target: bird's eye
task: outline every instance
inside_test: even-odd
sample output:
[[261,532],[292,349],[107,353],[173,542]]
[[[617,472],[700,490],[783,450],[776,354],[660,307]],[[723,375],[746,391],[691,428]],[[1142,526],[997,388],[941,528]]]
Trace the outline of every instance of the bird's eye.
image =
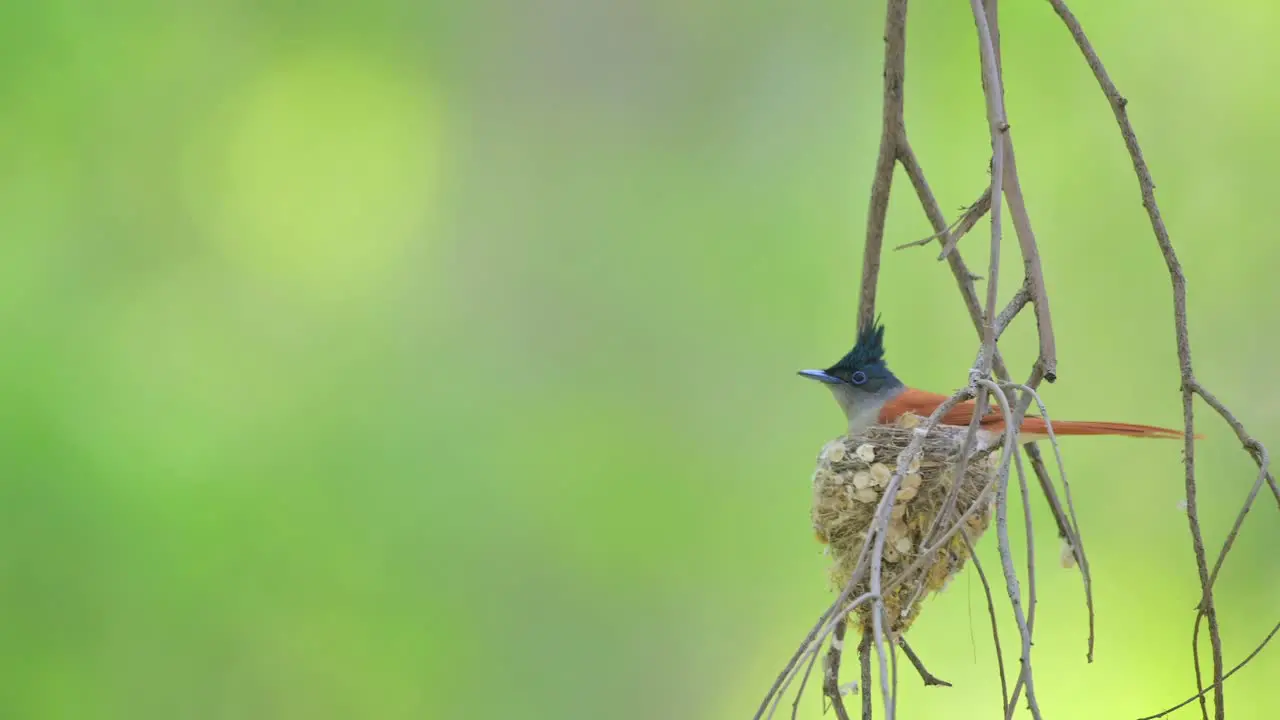
[[863,384],[867,381],[867,377],[866,373],[860,370],[858,370],[853,372],[850,378],[851,383],[855,385],[859,385]]

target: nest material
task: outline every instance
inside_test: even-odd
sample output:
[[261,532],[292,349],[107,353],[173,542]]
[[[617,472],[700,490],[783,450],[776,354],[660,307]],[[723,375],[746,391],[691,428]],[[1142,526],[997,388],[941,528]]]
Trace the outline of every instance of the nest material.
[[[941,591],[962,569],[970,554],[961,533],[957,533],[928,563],[891,591],[887,586],[921,556],[923,537],[945,504],[967,428],[938,427],[925,438],[921,454],[908,468],[897,493],[884,546],[882,572],[885,606],[890,632],[902,633],[916,620],[924,593]],[[819,540],[828,545],[833,562],[829,577],[835,590],[842,590],[851,578],[881,498],[895,471],[899,456],[913,438],[914,429],[923,420],[910,414],[896,425],[877,425],[855,435],[846,435],[829,442],[820,454],[813,480],[812,522]],[[999,453],[986,446],[972,452],[951,517],[940,524],[935,539],[951,528],[962,513],[979,501],[982,508],[968,519],[964,532],[974,544],[991,523],[991,495],[979,497],[998,465]],[[863,629],[870,628],[872,604],[863,604],[857,611]],[[869,579],[862,579],[850,597],[856,597],[869,591]]]

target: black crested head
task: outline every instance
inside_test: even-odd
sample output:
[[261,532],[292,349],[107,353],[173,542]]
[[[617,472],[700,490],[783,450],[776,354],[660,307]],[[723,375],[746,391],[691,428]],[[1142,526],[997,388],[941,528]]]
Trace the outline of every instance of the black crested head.
[[852,349],[835,364],[825,370],[827,374],[853,386],[873,392],[895,387],[899,387],[903,384],[894,376],[885,363],[885,353],[883,341],[885,329],[878,318],[860,331],[856,342]]
[[828,370],[850,369],[865,369],[865,366],[884,363],[884,328],[878,317],[872,323],[860,331],[856,342],[852,349],[838,362]]

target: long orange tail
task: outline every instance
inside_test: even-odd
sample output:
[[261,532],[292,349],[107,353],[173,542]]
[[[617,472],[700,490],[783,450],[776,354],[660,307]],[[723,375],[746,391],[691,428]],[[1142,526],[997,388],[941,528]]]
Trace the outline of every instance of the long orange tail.
[[[1182,430],[1146,425],[1100,421],[1057,421],[1053,423],[1054,435],[1071,436],[1120,436],[1124,437],[1178,439],[1185,435]],[[891,424],[904,414],[910,413],[923,417],[930,415],[939,405],[948,400],[947,396],[911,388],[907,388],[896,396],[885,403],[880,412],[879,423]],[[939,420],[945,425],[968,426],[976,405],[971,400],[957,405]],[[1048,434],[1043,417],[1029,416],[1024,418],[1019,434],[1025,442],[1047,438]],[[980,422],[983,429],[998,433],[1004,430],[1004,415],[992,407],[982,417]],[[1196,434],[1195,439],[1203,439],[1202,435]]]
[[[1052,424],[1055,435],[1066,436],[1090,436],[1103,435],[1146,438],[1181,439],[1185,436],[1182,430],[1147,425],[1098,421],[1057,421]],[[1025,417],[1019,434],[1026,436],[1048,437],[1045,421],[1039,417]],[[1195,439],[1203,439],[1202,435],[1196,434]]]

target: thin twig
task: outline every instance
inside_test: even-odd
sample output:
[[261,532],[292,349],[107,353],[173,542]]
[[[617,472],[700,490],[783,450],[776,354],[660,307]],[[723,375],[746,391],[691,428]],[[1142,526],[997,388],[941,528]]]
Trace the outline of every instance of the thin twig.
[[1023,194],[1017,167],[1012,136],[1004,106],[1004,92],[998,9],[998,0],[985,0],[981,13],[974,7],[975,16],[982,14],[987,29],[984,33],[979,22],[979,31],[984,70],[983,74],[984,90],[989,102],[994,104],[1003,128],[1000,140],[1003,147],[1003,163],[997,166],[993,157],[992,174],[1003,173],[1004,189],[1015,234],[1020,246],[1026,280],[1032,299],[1038,329],[1039,353],[1037,364],[1045,379],[1052,384],[1056,379],[1056,345],[1047,291],[1043,275],[1038,248]]
[[974,203],[961,219],[959,226],[944,242],[938,256],[938,260],[944,259],[955,250],[963,236],[968,233],[991,208],[991,190],[990,185],[982,196]]
[[[839,672],[847,622],[847,617],[841,619],[836,628],[832,638],[828,655],[824,686],[824,693],[834,709],[836,716],[841,720],[848,720],[847,710],[844,705],[839,682]],[[798,692],[793,709],[793,719],[803,693],[803,682],[801,688]],[[859,690],[865,693],[865,688]]]
[[[889,643],[888,654],[890,661],[891,683],[891,697],[893,700],[893,707],[896,707],[898,695],[898,678],[899,680],[897,652],[900,636],[891,633],[891,640]],[[886,613],[886,621],[887,619],[887,611],[881,610]]]
[[[1198,513],[1194,457],[1194,406],[1195,382],[1187,321],[1185,276],[1163,220],[1154,193],[1154,183],[1126,110],[1127,102],[1113,83],[1079,23],[1063,0],[1048,0],[1067,27],[1102,89],[1114,114],[1137,176],[1144,205],[1159,247],[1165,260],[1170,277],[1173,297],[1177,353],[1179,361],[1185,432],[1184,441],[1185,488],[1188,520],[1202,593],[1200,611],[1208,620],[1213,660],[1213,681],[1215,716],[1218,720],[1225,718],[1221,638]],[[1202,714],[1207,718],[1207,709],[1201,696]]]
[[[1008,530],[1008,469],[1007,464],[998,476],[996,515],[997,534],[1007,590],[1021,637],[1021,668],[1018,680],[1015,684],[1005,716],[1006,720],[1011,720],[1018,699],[1019,685],[1025,682],[1028,702],[1033,718],[1040,720],[1041,716],[1035,694],[1030,653],[1032,638],[1022,607],[1020,587],[1012,559],[1012,553]],[[1005,417],[1006,429],[1006,443],[1012,445],[1017,432],[1007,397],[1001,388],[989,380],[980,380],[998,399]],[[979,0],[973,0],[975,8]]]
[[898,644],[901,648],[909,661],[920,676],[925,686],[935,686],[952,687],[952,684],[935,676],[924,666],[923,662],[903,637],[899,637]]
[[1002,707],[1006,718],[1009,714],[1009,697],[1001,643],[999,637],[998,627],[999,623],[995,611],[993,594],[991,588],[971,540],[965,532],[961,530],[960,534],[964,541],[970,557],[983,587],[991,623],[1002,694]]
[[794,670],[797,664],[810,648],[820,629],[825,627],[828,619],[839,606],[834,604],[823,613],[788,661],[767,692],[752,720],[759,720],[767,715],[771,718],[778,703],[785,692],[786,688],[794,674]]
[[[939,204],[930,187],[922,167],[906,137],[900,139],[900,158],[904,169],[916,190],[917,196],[930,223],[940,235],[946,227],[946,221]],[[974,274],[969,270],[960,253],[956,251],[948,254],[946,258],[964,303],[979,337],[983,337],[983,311],[974,283]],[[1039,483],[1054,517],[1060,537],[1071,538],[1076,535],[1057,496],[1038,448],[1035,444],[1027,444],[1024,449],[1031,461]],[[997,347],[994,362],[996,376],[1003,381],[1008,381],[1010,376]],[[987,193],[988,204],[990,190],[988,186]]]
[[[947,226],[946,219],[928,183],[922,167],[909,141],[905,137],[900,140],[900,157],[903,167],[914,187],[923,209],[932,226],[941,236]],[[975,328],[981,339],[983,331],[983,311],[981,301],[974,285],[973,274],[958,251],[947,255],[947,261]],[[995,362],[996,368],[1003,368],[1003,363],[997,351]],[[990,187],[986,191],[989,203]]]
[[[978,27],[983,48],[984,64],[983,75],[993,155],[993,170],[990,189],[991,199],[991,233],[986,308],[983,314],[983,339],[978,358],[970,374],[970,384],[976,387],[975,405],[961,449],[954,477],[963,477],[976,440],[981,420],[988,403],[986,387],[976,381],[990,374],[995,359],[997,333],[995,321],[1000,263],[1002,188],[1004,144],[1001,137],[1008,124],[1004,123],[1002,106],[998,100],[998,92],[993,92],[991,88],[999,88],[1000,81],[994,65],[990,37],[984,20]],[[931,542],[941,523],[951,516],[961,485],[958,481],[950,490],[939,513],[935,516],[924,536],[924,543]],[[981,0],[971,0],[974,13],[982,16]]]
[[[1037,590],[1035,568],[1035,553],[1034,536],[1027,482],[1020,455],[1015,455],[1015,461],[1024,513],[1024,521],[1026,536],[1027,570],[1027,584],[1026,637],[1025,648],[1029,648],[1033,641],[1037,600]],[[1015,683],[1010,703],[1015,704],[1024,682],[1030,677],[1030,672],[1019,674]],[[1006,717],[1011,717],[1010,710],[1006,707]]]
[[[1083,578],[1089,615],[1089,647],[1087,658],[1091,663],[1094,633],[1094,618],[1091,587],[1087,562],[1083,557],[1082,543],[1072,508],[1070,518],[1058,497],[1038,447],[1033,443],[1024,447],[1058,528],[1059,536],[1067,539],[1073,548],[1078,548],[1078,562]],[[924,171],[909,142],[904,138],[900,141],[901,159],[905,170],[915,189],[926,215],[941,238],[946,227],[946,221],[927,181]],[[946,255],[962,298],[979,335],[983,334],[983,315],[971,272],[958,251]],[[997,349],[994,360],[996,375],[1003,381],[1009,381],[1009,374]],[[989,187],[985,196],[989,208],[990,192]]]
[[[827,657],[827,665],[824,669],[824,697],[826,684],[829,678],[833,677],[837,678],[837,688],[838,681],[840,653],[845,632],[845,623],[841,622],[837,627],[832,640],[831,649]],[[804,696],[804,691],[813,668],[820,656],[820,653],[813,653],[805,672],[801,678],[801,682],[796,692],[792,708],[792,720],[797,720],[801,701]],[[779,693],[776,699],[780,700],[784,693]]]
[[[951,224],[929,236],[918,240],[896,246],[893,250],[898,251],[909,248],[927,245],[934,240],[939,240],[942,245],[942,249],[938,256],[938,260],[942,260],[955,249],[960,239],[971,230],[984,215],[989,211],[991,202],[991,192],[989,184],[979,198],[965,209],[964,213]],[[899,138],[899,160],[905,164],[906,160],[902,156],[902,149],[906,144],[903,138]]]
[[996,318],[995,325],[995,331],[997,340],[1015,317],[1030,300],[1031,294],[1027,287],[1025,280],[1024,284],[1018,289],[1005,307]]
[[[871,682],[871,654],[870,656],[872,638],[869,633],[863,633],[859,646],[860,674],[860,688],[862,720],[873,720],[873,704],[870,690]],[[847,715],[839,720],[848,720]]]
[[[842,607],[839,604],[841,600],[829,607],[828,612],[811,631],[811,637],[817,637],[810,646],[803,648],[801,656],[810,658],[797,693],[800,696],[823,645],[834,632],[838,622],[863,605],[878,599],[870,593],[865,593]],[[796,677],[793,669],[793,673],[786,677],[774,699],[774,706],[766,717],[772,718],[778,704]],[[834,619],[826,625],[825,617],[834,615]],[[852,589],[852,585],[847,585],[846,590]],[[795,702],[799,703],[799,696]]]
[[898,155],[897,142],[902,133],[904,109],[904,88],[907,5],[907,0],[888,0],[884,35],[885,45],[883,84],[882,131],[870,198],[863,262],[858,320],[859,329],[869,327],[875,318],[875,302],[885,224],[894,171]]
[[[1223,681],[1230,677],[1243,668],[1259,654],[1280,630],[1280,623],[1277,623],[1260,643],[1239,663],[1224,674]],[[1140,720],[1155,720],[1164,717],[1201,698],[1207,693],[1209,689],[1201,689],[1199,693],[1176,705],[1156,714],[1138,719]]]
[[[1088,620],[1087,661],[1092,663],[1095,641],[1095,614],[1088,557],[1085,551],[1076,515],[1060,446],[1047,407],[1036,390],[1026,385],[1005,382],[1006,387],[1020,390],[1035,401],[1041,417],[1045,422],[1046,429],[1063,485],[1069,516],[1069,527],[1073,530],[1066,538],[1072,549],[1074,559],[1081,571],[1084,587]],[[1034,463],[1039,458],[1032,458]],[[1052,492],[1052,484],[1048,488]]]

